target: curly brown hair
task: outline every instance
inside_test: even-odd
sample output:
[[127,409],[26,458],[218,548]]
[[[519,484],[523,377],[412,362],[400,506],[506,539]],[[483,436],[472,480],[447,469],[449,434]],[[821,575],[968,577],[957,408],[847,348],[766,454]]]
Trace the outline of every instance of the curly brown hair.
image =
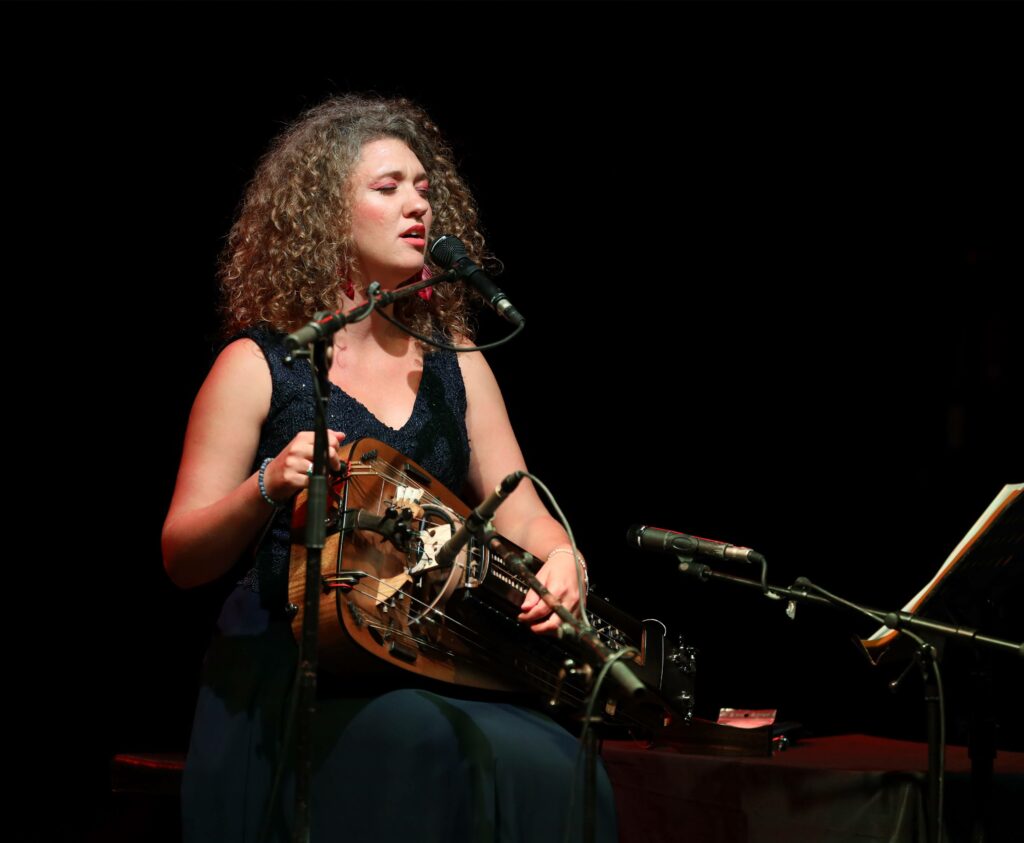
[[[219,273],[226,337],[259,324],[287,333],[308,321],[316,311],[337,309],[341,290],[354,269],[355,249],[351,238],[350,175],[366,143],[390,137],[405,142],[423,164],[429,179],[435,230],[456,235],[478,263],[485,258],[484,238],[477,228],[477,210],[472,195],[456,171],[451,151],[434,123],[423,110],[408,100],[350,94],[332,98],[308,111],[276,139],[257,167],[221,256]],[[441,282],[428,301],[414,295],[395,304],[395,316],[423,335],[441,334],[448,339],[471,336],[467,296],[462,283]]]

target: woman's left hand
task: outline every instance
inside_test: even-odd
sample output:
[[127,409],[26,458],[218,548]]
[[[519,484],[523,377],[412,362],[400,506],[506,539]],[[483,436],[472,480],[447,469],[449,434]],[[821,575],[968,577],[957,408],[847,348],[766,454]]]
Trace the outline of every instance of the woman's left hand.
[[[579,602],[579,589],[574,561],[571,553],[558,553],[551,556],[538,572],[537,577],[560,603],[571,612],[576,613]],[[540,597],[535,591],[530,590],[524,600],[518,620],[523,623],[530,624],[533,632],[551,634],[558,628],[562,621]]]

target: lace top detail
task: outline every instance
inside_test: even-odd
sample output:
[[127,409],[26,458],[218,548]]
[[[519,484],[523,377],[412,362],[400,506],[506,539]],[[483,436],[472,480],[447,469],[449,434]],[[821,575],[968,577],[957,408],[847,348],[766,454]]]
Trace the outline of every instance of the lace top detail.
[[[368,436],[382,441],[421,465],[442,483],[459,495],[468,475],[470,448],[465,421],[467,402],[465,388],[456,354],[448,350],[425,354],[421,380],[410,418],[401,428],[393,429],[379,420],[360,402],[332,383],[328,412],[329,429],[345,432],[347,442]],[[276,456],[298,432],[313,429],[314,407],[310,368],[304,360],[287,366],[283,336],[263,328],[253,328],[241,335],[255,341],[266,358],[272,378],[272,394],[270,410],[261,432],[259,445],[252,470],[256,470],[265,458]],[[256,563],[243,577],[240,584],[264,595],[263,605],[270,610],[282,606],[286,589],[290,541],[290,506],[276,514],[257,555]]]

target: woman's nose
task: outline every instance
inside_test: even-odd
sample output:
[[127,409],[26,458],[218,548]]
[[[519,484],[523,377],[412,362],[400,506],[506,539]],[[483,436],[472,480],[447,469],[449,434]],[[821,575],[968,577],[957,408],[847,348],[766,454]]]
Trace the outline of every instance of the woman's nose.
[[423,196],[417,189],[407,203],[406,210],[407,215],[418,219],[424,216],[430,209],[430,205],[425,196]]

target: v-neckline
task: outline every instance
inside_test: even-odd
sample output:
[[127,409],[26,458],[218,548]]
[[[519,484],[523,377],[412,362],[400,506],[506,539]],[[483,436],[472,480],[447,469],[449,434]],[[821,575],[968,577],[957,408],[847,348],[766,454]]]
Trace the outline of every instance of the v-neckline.
[[332,380],[330,381],[332,388],[348,398],[364,411],[370,417],[387,430],[397,433],[406,429],[415,417],[425,388],[425,378],[427,367],[427,358],[425,354],[420,380],[409,416],[400,427],[392,427],[382,420],[361,401]]

